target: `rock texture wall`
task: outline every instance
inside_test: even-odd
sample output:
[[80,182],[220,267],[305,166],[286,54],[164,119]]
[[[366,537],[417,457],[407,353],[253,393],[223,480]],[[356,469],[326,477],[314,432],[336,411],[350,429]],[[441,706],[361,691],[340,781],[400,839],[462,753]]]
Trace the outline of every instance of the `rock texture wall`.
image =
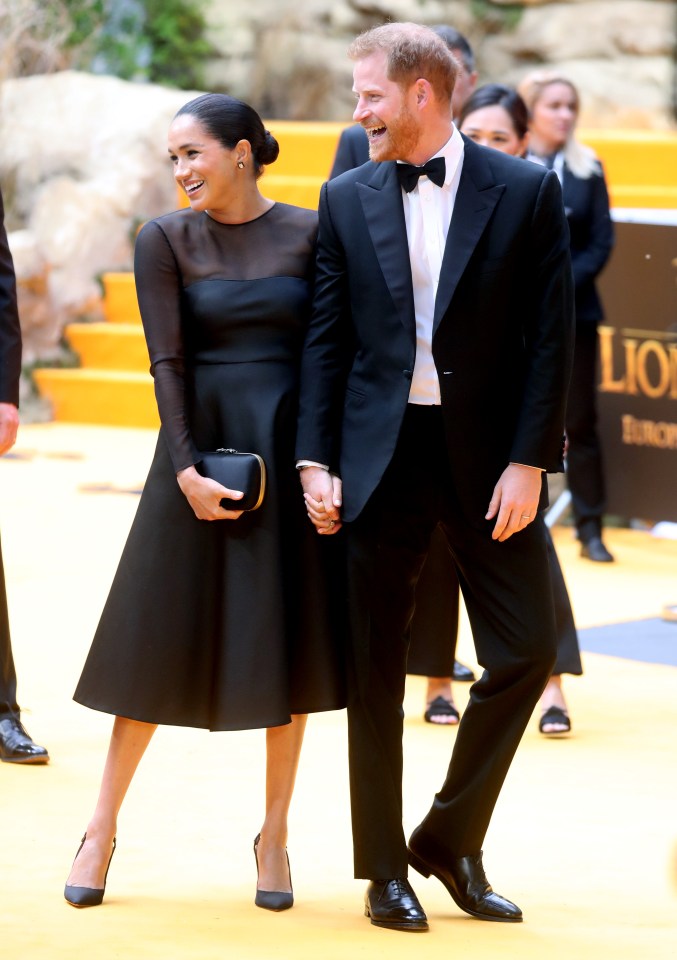
[[101,310],[101,290],[97,278],[103,271],[131,268],[134,232],[141,222],[176,206],[175,186],[166,151],[166,133],[173,114],[192,94],[149,85],[136,85],[108,77],[65,71],[59,73],[5,81],[0,88],[0,178],[8,216],[6,224],[17,273],[20,311],[25,343],[24,362],[56,356],[64,322],[84,314],[96,319]]
[[[349,120],[352,111],[351,66],[345,55],[347,44],[358,32],[388,18],[452,24],[468,36],[476,51],[481,79],[514,81],[539,62],[560,65],[579,86],[583,97],[583,124],[663,128],[670,126],[676,5],[667,0],[531,0],[510,4],[489,0],[210,0],[211,40],[220,53],[210,65],[209,85],[253,102],[266,117]],[[133,236],[139,223],[174,206],[175,189],[166,154],[166,130],[175,111],[195,93],[123,82],[114,78],[64,72],[4,82],[0,87],[0,176],[18,277],[26,362],[57,356],[63,324],[73,317],[101,315],[101,290],[96,278],[104,271],[131,268]]]
[[348,43],[358,32],[389,19],[452,24],[469,38],[476,52],[481,81],[517,82],[526,71],[542,64],[559,66],[580,86],[583,102],[582,121],[585,125],[666,128],[674,124],[673,110],[677,9],[673,0],[446,0],[214,0],[209,0],[210,37],[218,53],[207,71],[210,86],[252,101],[267,115],[300,119],[349,119],[351,111],[351,68],[344,54]]

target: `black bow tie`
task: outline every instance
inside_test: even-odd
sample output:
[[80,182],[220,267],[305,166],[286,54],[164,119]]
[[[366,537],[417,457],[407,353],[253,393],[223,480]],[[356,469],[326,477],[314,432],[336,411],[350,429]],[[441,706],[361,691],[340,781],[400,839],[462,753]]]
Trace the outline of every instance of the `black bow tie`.
[[408,193],[412,191],[416,186],[420,177],[426,175],[434,183],[441,188],[444,183],[446,172],[445,157],[435,157],[421,166],[417,166],[405,163],[399,163],[396,165],[399,181],[402,188]]

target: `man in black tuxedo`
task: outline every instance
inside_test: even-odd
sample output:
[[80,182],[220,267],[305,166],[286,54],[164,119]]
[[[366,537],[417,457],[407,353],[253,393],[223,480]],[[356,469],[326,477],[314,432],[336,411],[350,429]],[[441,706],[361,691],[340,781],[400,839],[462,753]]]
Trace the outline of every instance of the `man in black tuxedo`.
[[[541,510],[547,503],[546,471],[562,471],[564,406],[571,361],[573,304],[567,228],[556,174],[463,139],[451,122],[450,100],[456,66],[445,44],[431,30],[412,24],[387,24],[362,34],[351,46],[357,104],[354,117],[368,132],[372,161],[325,184],[322,189],[314,308],[303,354],[297,456],[308,514],[320,533],[331,534],[345,524],[353,674],[348,710],[351,793],[356,876],[369,879],[364,910],[374,924],[405,930],[427,930],[427,919],[407,878],[408,865],[439,878],[460,908],[483,920],[520,921],[520,908],[491,891],[482,866],[482,843],[508,767],[555,661],[555,629]],[[402,825],[402,726],[407,637],[415,586],[431,533],[440,522],[456,562],[483,675],[472,687],[445,781],[407,846]]]
[[[415,610],[411,625],[408,672],[428,677],[424,718],[436,724],[457,723],[460,716],[453,703],[452,681],[471,682],[475,680],[474,671],[456,659],[456,651],[460,605],[457,573],[443,536],[437,529],[432,536],[427,557],[417,586]],[[452,117],[456,118],[475,88],[478,77],[473,50],[465,36],[449,24],[430,27],[447,44],[457,63],[457,72],[451,99]],[[341,131],[329,179],[369,161],[369,145],[366,131],[358,122]]]
[[[21,334],[17,306],[14,270],[4,225],[4,206],[0,193],[0,456],[8,451],[15,442],[18,425],[19,380],[21,365]],[[33,742],[20,721],[20,711],[16,699],[17,682],[12,653],[1,547],[0,550],[0,761],[29,764],[46,763],[49,759],[47,750]]]

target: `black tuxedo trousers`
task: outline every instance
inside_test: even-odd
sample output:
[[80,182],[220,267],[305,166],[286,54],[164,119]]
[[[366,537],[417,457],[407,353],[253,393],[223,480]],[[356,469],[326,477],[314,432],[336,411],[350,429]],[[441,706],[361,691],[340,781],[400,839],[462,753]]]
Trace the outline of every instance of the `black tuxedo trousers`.
[[16,700],[17,680],[12,653],[5,584],[1,545],[0,546],[0,719],[13,715],[19,716],[19,708]]
[[408,406],[392,461],[359,518],[346,525],[354,680],[348,708],[351,796],[355,852],[355,875],[372,879],[407,876],[406,842],[402,824],[402,764],[403,702],[409,627],[414,607],[414,592],[433,530],[440,523],[456,564],[483,674],[471,689],[469,704],[459,725],[448,773],[421,825],[440,850],[440,859],[477,853],[481,848],[498,794],[525,728],[554,665],[556,652],[554,616],[548,566],[545,527],[540,517],[502,544],[490,538],[495,521],[466,515],[453,489],[440,407]]

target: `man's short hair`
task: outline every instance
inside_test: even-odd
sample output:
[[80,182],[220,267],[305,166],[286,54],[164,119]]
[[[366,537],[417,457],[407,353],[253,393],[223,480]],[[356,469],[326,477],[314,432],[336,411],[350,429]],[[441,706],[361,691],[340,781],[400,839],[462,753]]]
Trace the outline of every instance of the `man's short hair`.
[[420,78],[427,79],[439,101],[450,102],[459,65],[445,42],[432,29],[413,23],[389,23],[373,28],[358,36],[349,47],[348,54],[351,59],[360,60],[378,51],[383,51],[386,55],[388,79],[402,86],[409,86]]

